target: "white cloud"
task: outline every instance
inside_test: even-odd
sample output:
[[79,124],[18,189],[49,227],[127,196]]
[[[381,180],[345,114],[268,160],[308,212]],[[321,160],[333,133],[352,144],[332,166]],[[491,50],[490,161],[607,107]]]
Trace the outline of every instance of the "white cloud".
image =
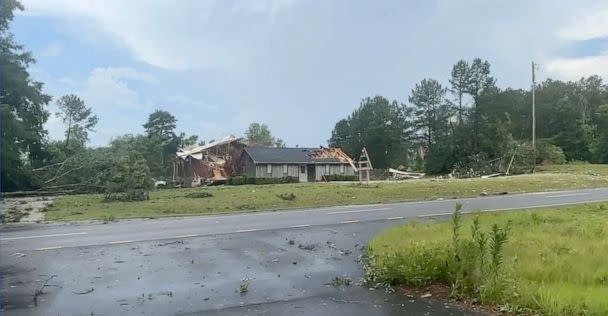
[[581,13],[577,15],[575,13],[575,18],[571,23],[560,29],[557,33],[558,37],[568,40],[588,40],[597,38],[608,37],[608,8],[599,9],[595,8]]
[[165,100],[170,103],[168,105],[174,106],[175,104],[184,106],[189,108],[189,110],[197,110],[201,109],[212,112],[216,112],[218,110],[218,106],[212,104],[208,104],[199,100],[197,100],[181,95],[172,95],[165,98]]
[[[127,114],[115,113],[125,120],[118,122],[116,117],[102,118],[100,124],[119,126],[131,124],[132,132],[145,118],[146,100],[164,103],[178,118],[182,129],[197,128],[201,120],[213,121],[217,126],[207,125],[199,133],[219,129],[218,136],[234,131],[241,133],[252,120],[263,120],[271,126],[273,133],[292,144],[315,145],[326,141],[336,121],[351,113],[362,97],[377,94],[404,101],[414,84],[424,78],[435,78],[446,84],[452,65],[460,59],[484,58],[491,62],[493,74],[501,87],[528,87],[530,60],[541,63],[539,78],[548,73],[560,77],[578,77],[588,72],[605,71],[604,57],[565,59],[560,55],[573,39],[595,38],[604,35],[606,19],[602,20],[598,8],[602,0],[557,1],[551,0],[528,1],[518,0],[497,3],[481,0],[455,1],[445,0],[416,2],[400,1],[377,2],[340,0],[328,1],[182,0],[177,3],[164,0],[92,0],[23,0],[29,10],[23,14],[61,17],[50,21],[53,26],[63,30],[75,28],[80,31],[65,37],[90,47],[92,41],[118,55],[122,64],[131,57],[144,63],[165,69],[187,70],[177,72],[145,68],[157,74],[158,85],[130,84],[138,76],[125,72],[99,71],[78,82],[77,92],[94,83],[98,88],[86,90],[90,104],[106,108],[116,106],[132,109]],[[293,127],[295,122],[316,127],[303,134]],[[221,115],[207,115],[214,105],[221,105]],[[95,63],[97,57],[86,55],[81,56],[88,63]]]
[[40,54],[41,56],[46,57],[54,57],[58,56],[62,53],[64,48],[62,44],[58,42],[53,42],[41,49]]
[[608,79],[608,51],[604,54],[595,56],[591,56],[576,58],[560,58],[550,61],[547,66],[547,70],[551,76],[567,80],[577,80],[584,76],[588,76],[596,74]]
[[235,1],[232,7],[234,12],[243,13],[252,13],[266,15],[273,17],[280,12],[288,8],[293,4],[294,0],[243,0],[239,1]]
[[[605,4],[580,5],[584,9],[575,10],[568,16],[570,20],[559,28],[556,33],[556,37],[561,40],[582,42],[597,39],[608,38],[608,8]],[[576,57],[557,57],[547,58],[546,67],[547,74],[551,77],[567,80],[577,80],[584,76],[588,76],[596,74],[608,78],[608,50],[598,54]],[[565,45],[571,44],[567,41]]]
[[143,105],[137,92],[129,86],[128,81],[133,81],[154,82],[154,78],[151,75],[137,71],[133,68],[123,67],[117,68],[110,67],[106,68],[96,68],[91,72],[82,89],[79,93],[87,103],[95,108],[116,107],[139,107]]
[[[130,67],[99,67],[93,69],[83,81],[79,78],[62,77],[55,79],[45,76],[49,88],[48,92],[52,94],[55,100],[65,94],[75,94],[81,97],[88,106],[92,107],[93,113],[99,116],[100,120],[95,132],[90,133],[91,142],[94,146],[105,145],[111,137],[125,133],[134,133],[140,126],[132,122],[142,119],[145,114],[142,110],[149,107],[133,84],[137,82],[154,85],[157,81],[155,77],[149,74]],[[54,115],[57,110],[54,101],[48,106],[51,114],[45,126],[49,132],[49,137],[53,139],[62,139],[64,134],[64,127],[61,121]],[[37,72],[38,76],[44,76],[43,72]]]
[[[51,15],[81,19],[78,23],[93,23],[100,29],[112,35],[120,45],[124,46],[138,59],[151,65],[167,69],[186,70],[200,68],[228,68],[241,66],[248,61],[250,50],[258,44],[258,35],[264,33],[277,15],[291,5],[292,0],[251,0],[247,1],[235,0],[232,6],[223,1],[180,1],[178,5],[170,1],[124,1],[120,0],[98,1],[56,0],[27,0],[23,2],[27,9],[24,14],[37,15]],[[88,32],[83,37],[91,37]]]

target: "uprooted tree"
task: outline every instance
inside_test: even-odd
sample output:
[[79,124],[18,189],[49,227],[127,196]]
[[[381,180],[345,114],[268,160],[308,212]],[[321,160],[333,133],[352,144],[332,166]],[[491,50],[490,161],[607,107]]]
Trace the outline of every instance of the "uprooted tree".
[[105,200],[137,201],[141,200],[145,200],[149,198],[149,190],[154,186],[151,178],[149,169],[143,156],[137,152],[132,150],[128,150],[109,154],[106,160],[102,166],[103,170],[99,175],[97,179],[98,184],[104,188]]
[[119,147],[115,148],[108,148],[88,149],[71,156],[60,162],[35,169],[34,171],[45,190],[66,193],[103,193],[105,199],[129,201],[146,199],[153,184],[150,172],[146,161],[140,153],[131,148]]

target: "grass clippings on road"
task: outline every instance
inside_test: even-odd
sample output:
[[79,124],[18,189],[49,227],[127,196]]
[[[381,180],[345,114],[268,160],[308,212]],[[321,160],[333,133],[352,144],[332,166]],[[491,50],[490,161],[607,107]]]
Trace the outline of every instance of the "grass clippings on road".
[[[608,236],[608,202],[581,205],[565,208],[480,214],[479,220],[484,230],[488,232],[493,224],[503,227],[509,223],[509,235],[503,253],[501,270],[503,291],[498,294],[487,295],[484,303],[503,307],[512,311],[539,312],[546,315],[608,315]],[[368,270],[376,282],[390,282],[394,284],[409,284],[423,287],[446,278],[442,273],[453,254],[452,226],[449,220],[437,221],[415,222],[390,228],[376,236],[368,246],[369,265]],[[461,235],[463,239],[471,236],[472,222],[476,215],[463,216]],[[484,300],[477,293],[463,299]],[[455,284],[446,284],[453,288]],[[487,258],[486,265],[491,263]]]
[[[443,198],[470,197],[508,192],[509,194],[553,190],[586,188],[608,186],[608,177],[595,175],[570,173],[539,173],[532,175],[525,175],[484,179],[429,179],[409,180],[401,182],[384,182],[372,183],[368,186],[355,183],[314,183],[204,187],[183,189],[165,189],[151,192],[149,200],[137,202],[104,201],[103,196],[94,194],[66,196],[57,199],[46,214],[46,220],[72,220],[103,219],[111,216],[116,219],[173,216],[204,215],[239,212],[345,205],[384,203],[417,200],[431,200]],[[203,193],[207,198],[188,198]],[[602,166],[608,175],[608,165]],[[291,198],[280,198],[287,196]]]

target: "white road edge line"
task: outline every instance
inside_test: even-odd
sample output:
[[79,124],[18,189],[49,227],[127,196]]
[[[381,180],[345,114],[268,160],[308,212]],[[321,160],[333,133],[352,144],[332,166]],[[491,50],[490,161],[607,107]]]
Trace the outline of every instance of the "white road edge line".
[[[607,202],[608,200],[594,200],[578,202],[559,203],[553,204],[536,205],[517,207],[492,209],[480,210],[480,212],[493,212],[513,210],[521,210],[541,208],[560,206],[575,205],[593,203]],[[444,213],[428,214],[419,215],[416,217],[420,218],[431,217],[452,215],[454,213],[452,212],[448,213]],[[475,213],[475,211],[464,211],[463,214]]]
[[351,220],[347,221],[343,221],[339,223],[341,224],[344,224],[357,223],[360,221],[358,220]]
[[576,196],[589,195],[592,193],[571,193],[569,194],[551,195],[545,196],[545,198],[554,198],[563,197]]
[[238,233],[251,232],[258,231],[258,229],[246,229],[242,230],[238,230],[234,232],[236,233]]
[[121,241],[113,241],[107,243],[109,244],[116,244],[131,243],[136,241],[133,240],[125,240]]
[[[421,218],[427,217],[444,216],[451,215],[454,213],[450,212],[448,213],[439,213],[429,214],[419,215],[416,217]],[[464,212],[462,213],[466,213],[468,212]]]
[[72,236],[75,235],[83,235],[88,233],[86,232],[75,232],[73,233],[51,234],[45,235],[41,235],[27,236],[17,237],[1,238],[0,241],[18,240],[23,239],[43,238],[50,237]]
[[303,224],[301,225],[297,225],[289,226],[289,228],[300,228],[309,227],[312,225],[307,224]]
[[355,210],[347,211],[341,211],[329,212],[325,214],[327,215],[342,214],[355,213],[366,212],[377,211],[388,210],[391,208],[376,208],[374,209]]
[[60,249],[63,247],[61,246],[52,246],[50,247],[36,248],[33,250],[38,251],[51,250],[56,249]]
[[390,217],[386,219],[388,220],[395,220],[404,219],[404,217],[400,216],[396,216],[398,217]]
[[173,239],[188,238],[200,236],[197,234],[191,234],[187,235],[183,235],[166,238],[169,239]]

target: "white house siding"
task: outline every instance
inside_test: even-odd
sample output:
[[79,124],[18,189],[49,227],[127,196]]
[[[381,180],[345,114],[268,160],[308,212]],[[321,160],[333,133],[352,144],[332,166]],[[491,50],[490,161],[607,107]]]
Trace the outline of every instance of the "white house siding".
[[[344,171],[342,174],[341,165],[343,164],[318,164],[314,166],[316,172],[315,179],[318,181],[322,181],[324,175],[355,175],[353,168],[349,165],[344,164]],[[329,166],[329,172],[327,172],[327,166]]]
[[289,176],[297,178],[299,175],[299,165],[295,164],[287,164],[287,173],[284,172],[284,164],[271,164],[271,173],[268,173],[268,164],[256,164],[256,177],[263,178],[280,178]]

